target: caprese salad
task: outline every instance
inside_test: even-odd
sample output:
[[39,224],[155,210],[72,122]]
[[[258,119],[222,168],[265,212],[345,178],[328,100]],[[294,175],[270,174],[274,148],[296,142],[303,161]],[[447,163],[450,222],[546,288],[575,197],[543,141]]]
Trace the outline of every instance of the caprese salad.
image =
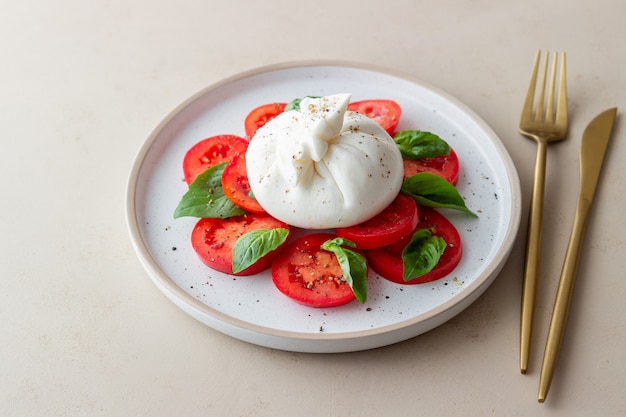
[[[365,304],[367,296],[367,276],[370,268],[384,278],[398,284],[419,284],[445,277],[459,264],[462,254],[462,244],[459,231],[437,208],[456,209],[475,217],[455,187],[459,172],[459,158],[448,143],[434,133],[415,130],[396,131],[403,109],[396,101],[379,99],[351,102],[349,93],[329,96],[298,98],[289,103],[268,103],[252,109],[244,119],[245,136],[222,134],[201,140],[187,151],[182,162],[184,178],[189,187],[173,213],[175,218],[187,216],[200,218],[191,232],[191,245],[203,263],[216,271],[239,276],[256,274],[268,269],[277,289],[298,303],[314,307],[338,306],[356,299]],[[293,238],[295,228],[306,231]]]

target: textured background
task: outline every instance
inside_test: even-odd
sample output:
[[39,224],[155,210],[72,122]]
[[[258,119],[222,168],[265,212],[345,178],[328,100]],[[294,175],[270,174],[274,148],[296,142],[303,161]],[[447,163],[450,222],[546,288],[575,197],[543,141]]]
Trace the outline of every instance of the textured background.
[[[618,123],[589,227],[564,348],[547,404],[536,403],[539,366],[556,285],[574,212],[578,179],[578,145],[583,128],[599,112],[611,106],[626,108],[624,1],[389,0],[380,4],[351,0],[298,2],[283,0],[258,1],[60,0],[53,2],[0,0],[0,193],[2,200],[0,222],[0,414],[8,416],[197,416],[410,416],[618,416],[626,413],[623,391],[626,342],[624,259],[624,128]],[[168,301],[149,280],[132,250],[124,219],[125,184],[135,154],[150,132],[172,108],[197,91],[225,77],[263,65],[311,58],[338,59],[388,66],[426,80],[460,99],[486,120],[501,137],[519,170],[525,204],[520,238],[508,263],[491,288],[462,314],[429,333],[403,343],[366,352],[331,355],[298,354],[267,349],[240,342],[199,324]],[[525,377],[518,372],[518,331],[525,224],[536,146],[517,133],[518,119],[535,51],[540,49],[568,51],[571,139],[549,149],[544,244],[531,368]]]

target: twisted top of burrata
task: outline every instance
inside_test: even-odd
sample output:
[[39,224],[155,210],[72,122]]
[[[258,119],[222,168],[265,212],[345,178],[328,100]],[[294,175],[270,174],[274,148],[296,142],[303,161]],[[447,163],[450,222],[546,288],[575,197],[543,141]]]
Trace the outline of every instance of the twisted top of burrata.
[[246,167],[251,190],[260,204],[270,215],[293,226],[310,229],[321,229],[352,226],[369,219],[379,213],[393,201],[399,192],[403,178],[403,158],[391,136],[373,120],[361,114],[347,110],[351,94],[338,94],[319,98],[303,98],[300,103],[300,110],[291,110],[280,114],[258,130],[250,142],[246,154]]

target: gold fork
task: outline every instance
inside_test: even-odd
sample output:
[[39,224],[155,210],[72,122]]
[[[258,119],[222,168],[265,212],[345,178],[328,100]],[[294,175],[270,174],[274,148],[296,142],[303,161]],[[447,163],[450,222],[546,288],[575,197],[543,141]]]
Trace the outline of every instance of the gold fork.
[[[529,87],[522,111],[519,130],[523,135],[537,142],[537,153],[535,165],[533,190],[530,207],[522,297],[520,332],[520,369],[523,374],[527,372],[535,302],[540,255],[543,203],[544,195],[547,147],[549,143],[565,139],[568,125],[565,53],[561,54],[559,79],[557,88],[556,81],[558,54],[554,52],[547,91],[547,102],[545,96],[550,54],[546,54],[539,91],[535,93],[541,58],[541,51],[537,51]],[[555,93],[558,89],[558,96],[555,104]],[[537,101],[533,107],[536,95]]]

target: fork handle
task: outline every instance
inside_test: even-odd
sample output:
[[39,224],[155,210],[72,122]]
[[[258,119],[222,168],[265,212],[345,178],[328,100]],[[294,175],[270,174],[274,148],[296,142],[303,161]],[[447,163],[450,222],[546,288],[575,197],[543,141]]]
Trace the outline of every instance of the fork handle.
[[539,265],[540,261],[540,251],[542,230],[543,206],[545,184],[547,141],[537,138],[537,151],[534,175],[534,181],[529,214],[526,253],[522,293],[520,332],[520,369],[523,374],[527,372],[531,340]]

